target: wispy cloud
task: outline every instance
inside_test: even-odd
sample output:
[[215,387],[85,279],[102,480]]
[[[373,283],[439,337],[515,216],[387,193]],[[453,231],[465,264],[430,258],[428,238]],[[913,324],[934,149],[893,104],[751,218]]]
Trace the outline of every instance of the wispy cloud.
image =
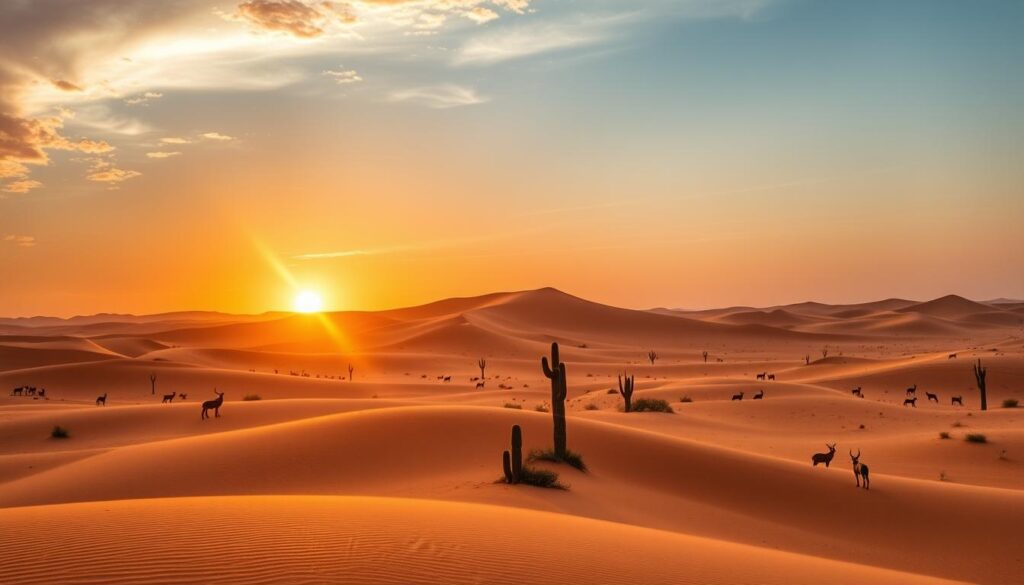
[[419,87],[393,91],[389,96],[389,100],[393,102],[407,102],[414,103],[437,109],[443,109],[480,104],[489,101],[487,97],[479,95],[475,89],[452,84],[444,84],[440,85]]
[[21,247],[26,248],[35,246],[37,242],[34,236],[11,234],[3,236],[3,241]]
[[178,156],[182,153],[178,151],[155,151],[146,153],[147,158],[159,159],[163,159]]
[[230,141],[235,139],[234,137],[219,133],[220,132],[208,132],[202,134],[201,137],[208,140],[221,141]]
[[330,77],[339,85],[355,83],[363,81],[363,79],[356,70],[350,69],[341,69],[337,70],[323,70],[322,75]]
[[595,45],[609,40],[617,36],[625,24],[638,18],[638,11],[624,14],[578,17],[557,22],[540,22],[492,31],[472,37],[456,52],[455,64],[488,64],[546,53],[576,49]]

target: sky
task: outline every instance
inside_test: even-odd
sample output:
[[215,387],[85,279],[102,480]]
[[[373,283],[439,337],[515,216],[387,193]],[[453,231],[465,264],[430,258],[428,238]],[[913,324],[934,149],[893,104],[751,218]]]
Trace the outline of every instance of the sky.
[[232,0],[221,2],[190,0],[4,0],[0,13],[0,316],[208,310],[249,313],[290,308],[298,291],[314,290],[331,310],[370,310],[424,303],[441,298],[552,286],[592,300],[628,307],[764,306],[797,301],[850,302],[896,297],[924,300],[952,293],[978,299],[1024,296],[1024,7],[1020,1],[658,0]]

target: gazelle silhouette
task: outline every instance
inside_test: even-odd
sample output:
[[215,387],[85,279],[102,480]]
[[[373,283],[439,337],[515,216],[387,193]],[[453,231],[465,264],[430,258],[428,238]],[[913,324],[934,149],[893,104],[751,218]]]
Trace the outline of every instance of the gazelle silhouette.
[[[869,489],[869,471],[868,466],[859,462],[861,454],[860,448],[857,455],[853,455],[852,450],[850,452],[850,456],[852,461],[855,478],[857,482],[857,487],[862,487],[865,489]],[[863,486],[861,486],[861,478],[863,478]]]
[[766,378],[767,372],[757,373],[756,378],[758,380],[765,380]]
[[767,375],[767,380],[769,380],[773,381],[777,378],[775,378],[775,374],[772,373]]
[[833,459],[836,449],[836,444],[826,444],[829,453],[817,453],[812,455],[812,468],[818,464],[823,463],[827,469],[828,468],[832,459]]
[[917,384],[912,385],[914,386],[906,388],[906,393],[912,395],[916,395],[917,385]]
[[105,406],[106,401],[107,397],[107,393],[104,393],[104,394],[96,398],[96,405],[100,405]]
[[937,403],[939,402],[938,397],[937,399],[937,394],[931,393],[926,392],[926,396],[929,401],[933,401]]
[[962,396],[954,396],[952,397],[951,398],[951,405],[955,405],[958,404],[963,407]]
[[763,399],[764,395],[764,390],[760,389],[758,393],[753,396],[754,401],[755,400],[759,400]]
[[904,406],[909,405],[916,408],[916,402],[917,398],[916,396],[914,397],[905,399],[903,403]]
[[852,394],[863,398],[862,389],[863,388],[859,386],[851,390]]
[[735,401],[741,401],[743,398],[744,394],[745,393],[741,391],[739,394],[736,394],[732,396],[732,400]]
[[202,404],[202,408],[201,419],[209,419],[208,410],[213,409],[215,413],[215,417],[219,417],[219,409],[223,403],[224,393],[214,390],[215,393],[218,394],[218,398],[212,400],[204,401]]
[[162,403],[172,403],[177,394],[176,391],[175,392],[171,392],[173,393],[169,395],[163,395]]

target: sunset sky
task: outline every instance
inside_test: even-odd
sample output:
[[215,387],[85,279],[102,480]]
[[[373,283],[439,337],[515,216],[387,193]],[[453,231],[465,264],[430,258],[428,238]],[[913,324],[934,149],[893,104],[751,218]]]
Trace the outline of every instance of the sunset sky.
[[193,0],[3,0],[0,8],[0,317],[207,309],[242,313],[290,308],[297,290],[318,290],[329,309],[378,309],[495,291],[553,286],[593,300],[629,307],[761,305],[808,300],[847,302],[897,296],[924,300],[952,292],[978,299],[1024,296],[1024,7],[1020,1],[580,0],[256,0],[213,2]]

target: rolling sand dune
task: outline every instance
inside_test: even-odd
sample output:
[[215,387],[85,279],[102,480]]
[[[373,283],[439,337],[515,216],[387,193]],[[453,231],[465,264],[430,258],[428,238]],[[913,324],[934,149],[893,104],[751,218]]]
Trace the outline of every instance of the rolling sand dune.
[[[945,579],[984,583],[1016,583],[1024,570],[1024,552],[1016,537],[1024,515],[1024,412],[1002,406],[1003,400],[1024,400],[1024,342],[999,305],[949,297],[924,303],[896,299],[836,307],[818,303],[696,312],[627,310],[587,301],[550,289],[451,300],[381,313],[238,316],[209,314],[7,321],[21,333],[0,338],[0,386],[45,386],[48,397],[0,396],[0,547],[45,553],[0,556],[0,582],[409,582],[765,583],[930,582]],[[551,446],[550,389],[538,362],[558,340],[569,377],[567,408],[569,447],[583,454],[589,472],[545,462],[532,465],[559,473],[567,491],[497,483],[512,424],[523,427],[525,450]],[[623,413],[616,377],[624,371],[636,375],[635,399],[665,399],[673,413]],[[860,451],[871,468],[872,490],[856,489],[847,450]],[[979,358],[988,369],[989,412],[980,412],[972,366]],[[200,402],[214,397],[214,388],[227,394],[219,419],[200,420]],[[831,468],[811,467],[811,455],[839,443]],[[50,438],[54,425],[68,429],[69,439]],[[916,384],[917,407],[902,404]],[[986,443],[965,442],[968,433],[985,435]],[[85,336],[66,333],[72,327],[92,327]],[[485,380],[476,362],[486,357]]]

